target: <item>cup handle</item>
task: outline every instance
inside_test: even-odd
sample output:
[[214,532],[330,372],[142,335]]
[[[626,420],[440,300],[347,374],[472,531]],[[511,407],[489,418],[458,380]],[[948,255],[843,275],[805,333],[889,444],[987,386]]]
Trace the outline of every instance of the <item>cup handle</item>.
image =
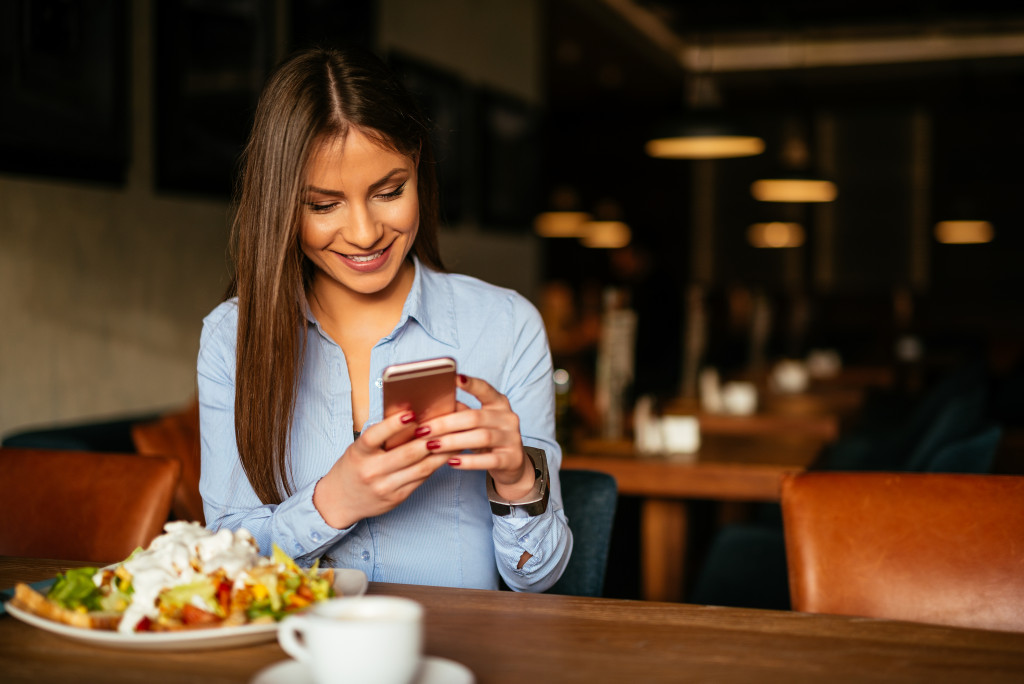
[[308,662],[308,652],[302,638],[303,626],[304,621],[301,617],[295,616],[291,616],[282,621],[278,628],[278,640],[279,644],[284,651],[297,660],[301,662]]

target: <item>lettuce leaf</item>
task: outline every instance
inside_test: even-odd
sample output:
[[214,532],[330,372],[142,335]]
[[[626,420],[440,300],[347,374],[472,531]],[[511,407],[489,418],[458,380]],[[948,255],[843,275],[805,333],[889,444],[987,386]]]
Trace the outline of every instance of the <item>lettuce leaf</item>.
[[89,611],[100,610],[101,592],[92,579],[98,569],[94,567],[82,567],[70,569],[58,577],[48,593],[47,598],[68,609],[73,609],[83,608]]

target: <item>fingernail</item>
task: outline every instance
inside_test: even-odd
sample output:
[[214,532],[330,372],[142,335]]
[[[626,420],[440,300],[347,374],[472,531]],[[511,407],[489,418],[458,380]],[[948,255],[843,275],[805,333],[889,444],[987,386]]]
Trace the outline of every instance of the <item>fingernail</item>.
[[426,426],[418,426],[414,432],[415,437],[421,437],[426,435],[430,433],[430,427]]
[[459,466],[461,463],[461,459],[457,458],[450,458],[447,462],[449,466],[454,466],[452,467]]
[[414,412],[410,412],[403,415],[400,420],[404,424],[410,423],[415,421],[416,416]]
[[427,449],[432,451],[439,449],[441,445],[439,440],[432,440],[426,443]]
[[461,384],[465,384],[469,381],[467,376],[463,374],[459,374],[459,380]]

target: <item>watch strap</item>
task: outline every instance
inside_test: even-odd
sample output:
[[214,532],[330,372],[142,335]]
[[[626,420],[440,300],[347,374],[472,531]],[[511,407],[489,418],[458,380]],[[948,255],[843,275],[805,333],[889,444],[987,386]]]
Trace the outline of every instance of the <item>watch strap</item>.
[[504,517],[512,514],[515,509],[519,509],[530,517],[542,514],[546,511],[549,495],[549,481],[547,460],[545,452],[539,448],[524,446],[524,452],[533,465],[535,472],[535,480],[533,489],[524,497],[514,501],[502,498],[497,492],[492,478],[489,474],[486,479],[487,483],[487,493],[492,513]]

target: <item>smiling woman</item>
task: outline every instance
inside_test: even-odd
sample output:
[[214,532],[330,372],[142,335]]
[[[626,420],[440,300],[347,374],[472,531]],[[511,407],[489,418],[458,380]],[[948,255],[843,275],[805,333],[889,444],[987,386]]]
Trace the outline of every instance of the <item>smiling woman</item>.
[[[404,89],[378,58],[366,52],[311,50],[294,55],[272,75],[260,99],[246,154],[232,239],[236,271],[229,298],[205,318],[198,365],[202,451],[201,488],[206,519],[213,528],[249,529],[264,551],[276,544],[303,564],[322,558],[325,564],[360,569],[373,580],[497,589],[500,578],[514,590],[544,591],[560,577],[572,546],[557,476],[561,455],[554,434],[552,363],[539,312],[518,293],[444,271],[439,259],[437,195],[429,127]],[[384,417],[380,381],[387,365],[443,356],[454,359],[460,370],[456,411],[427,419],[408,410]],[[390,438],[413,426],[415,438],[389,449]],[[526,505],[537,490],[549,492],[543,506]]]

